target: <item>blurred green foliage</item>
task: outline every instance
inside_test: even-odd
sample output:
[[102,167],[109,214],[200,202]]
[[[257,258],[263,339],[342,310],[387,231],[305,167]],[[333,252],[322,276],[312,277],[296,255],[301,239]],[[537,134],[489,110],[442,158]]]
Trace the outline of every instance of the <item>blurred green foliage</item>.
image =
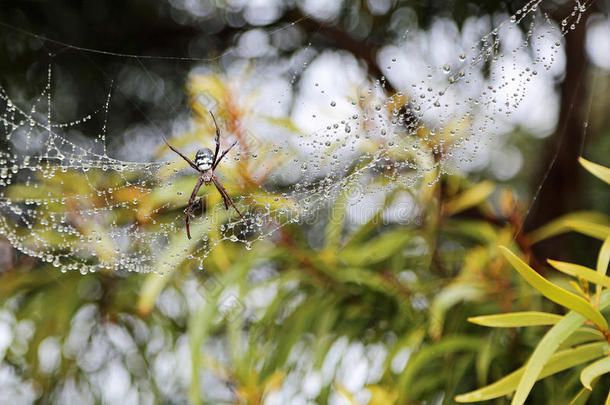
[[[282,390],[304,391],[304,381],[317,375],[317,388],[308,392],[315,403],[326,403],[335,395],[355,404],[360,402],[346,377],[346,369],[362,367],[370,404],[452,403],[455,399],[467,401],[497,398],[495,403],[507,403],[505,396],[517,390],[515,402],[521,404],[528,395],[534,403],[545,403],[547,397],[560,404],[586,396],[578,377],[589,387],[608,366],[603,360],[532,387],[537,379],[604,357],[607,351],[607,325],[602,311],[610,304],[608,293],[590,294],[585,279],[603,285],[600,280],[583,269],[571,267],[565,272],[578,275],[580,284],[572,284],[583,299],[545,280],[504,246],[531,260],[530,244],[571,229],[602,240],[608,238],[609,220],[601,213],[576,213],[562,218],[526,236],[520,231],[526,209],[509,188],[485,180],[475,184],[463,177],[429,171],[418,187],[394,187],[366,224],[346,224],[346,202],[352,190],[349,186],[332,201],[329,213],[317,224],[291,223],[280,227],[272,236],[256,242],[250,247],[224,240],[205,217],[192,226],[193,241],[187,240],[181,229],[159,253],[158,274],[124,273],[113,268],[97,273],[60,272],[53,263],[37,264],[22,256],[13,269],[0,274],[0,298],[16,332],[3,360],[15,369],[22,383],[31,383],[43,402],[62,402],[62,393],[72,383],[84,397],[104,403],[99,377],[109,361],[122,364],[123,378],[155,403],[261,404]],[[177,178],[168,187],[144,196],[126,185],[112,193],[117,223],[134,223],[153,231],[158,224],[173,221],[185,206],[187,196],[177,193],[192,186],[194,178]],[[45,209],[95,209],[97,204],[108,204],[107,196],[71,202],[70,196],[89,194],[128,178],[111,179],[102,172],[65,171],[41,178],[36,192],[58,201]],[[256,164],[243,159],[226,171],[232,193],[256,196],[248,209],[284,209],[290,202],[259,190],[265,175],[252,176]],[[47,242],[61,252],[95,240],[101,262],[119,253],[110,240],[104,242],[106,224],[77,222],[80,232],[57,240],[50,233]],[[190,92],[203,87],[221,101],[224,120],[241,142],[238,121],[243,111],[232,105],[223,81],[201,76],[191,83]],[[409,195],[417,209],[410,221],[386,222],[383,215],[401,193]],[[214,247],[201,270],[192,252],[204,237]],[[420,149],[425,155],[421,160],[435,161],[438,148],[421,130]],[[202,120],[199,128],[176,141],[177,146],[212,132],[211,122]],[[552,316],[553,305],[535,294],[528,283],[556,302],[574,311],[564,316]],[[32,190],[15,183],[6,194],[13,198],[32,196]],[[60,361],[50,364],[44,360],[49,344],[59,346]],[[227,221],[232,211],[212,211],[215,223]],[[607,180],[607,169],[584,163],[588,170]],[[159,181],[167,181],[178,166],[168,166]],[[475,323],[503,328],[489,331],[466,321],[475,315]],[[607,266],[608,242],[604,243],[601,266]],[[495,380],[493,384],[469,394],[462,393]],[[194,114],[208,115],[193,101]],[[521,311],[504,318],[488,314]],[[220,204],[219,197],[213,194],[207,204]],[[516,266],[527,282],[510,268]],[[381,176],[376,181],[383,185],[388,179]],[[596,323],[588,326],[585,316]],[[600,399],[596,389],[592,401]]]

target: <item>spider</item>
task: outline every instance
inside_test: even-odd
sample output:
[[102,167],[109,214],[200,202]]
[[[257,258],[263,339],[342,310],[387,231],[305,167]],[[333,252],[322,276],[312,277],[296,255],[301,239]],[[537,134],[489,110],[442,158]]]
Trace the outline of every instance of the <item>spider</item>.
[[189,220],[194,201],[199,190],[202,184],[209,185],[212,181],[223,199],[225,209],[228,209],[229,202],[245,223],[245,219],[234,203],[227,191],[218,179],[214,172],[219,163],[224,157],[237,143],[236,141],[218,156],[220,145],[220,131],[213,113],[209,111],[214,123],[216,129],[215,144],[215,150],[214,154],[209,148],[204,148],[197,151],[194,162],[167,142],[164,136],[164,141],[169,148],[185,160],[191,167],[199,172],[199,177],[190,197],[186,214],[186,229],[188,238],[191,239],[189,224]]

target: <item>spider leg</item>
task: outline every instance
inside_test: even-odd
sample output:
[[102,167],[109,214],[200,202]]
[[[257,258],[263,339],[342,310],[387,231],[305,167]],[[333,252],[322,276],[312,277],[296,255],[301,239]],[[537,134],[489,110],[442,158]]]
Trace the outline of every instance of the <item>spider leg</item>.
[[209,112],[212,118],[216,129],[215,144],[215,151],[213,159],[213,166],[215,167],[216,160],[219,152],[220,146],[220,130],[213,114],[210,110]]
[[222,153],[218,159],[218,160],[215,161],[212,167],[213,171],[214,170],[227,153],[237,144],[237,141],[235,141],[231,146],[224,151]]
[[228,200],[232,206],[239,215],[244,222],[246,221],[242,214],[241,213],[235,205],[231,197],[228,193],[227,191],[217,178],[215,174],[212,173],[212,180],[217,188],[221,195],[224,195]]
[[196,166],[194,162],[193,162],[187,157],[182,153],[175,148],[167,142],[167,140],[163,136],[164,141],[169,148],[181,157],[186,161],[188,162],[191,167],[198,171],[199,171],[198,167]]
[[[196,216],[200,214],[202,215],[204,211],[205,207],[204,206],[205,197],[198,197],[200,198],[196,198],[192,206],[191,212],[192,216]],[[184,208],[182,212],[186,215],[188,208]]]
[[203,178],[204,177],[200,176],[192,192],[191,196],[189,200],[186,216],[186,225],[187,235],[188,239],[191,239],[189,224],[189,221],[191,213],[193,203],[200,188],[203,183]]
[[224,205],[226,210],[228,210],[228,202],[226,196],[222,193],[221,192],[221,196],[223,200]]

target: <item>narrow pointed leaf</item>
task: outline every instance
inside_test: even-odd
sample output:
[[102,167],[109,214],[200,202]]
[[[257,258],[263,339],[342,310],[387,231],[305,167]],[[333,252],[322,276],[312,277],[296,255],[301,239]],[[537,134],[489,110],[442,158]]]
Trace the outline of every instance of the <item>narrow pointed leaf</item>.
[[587,402],[591,394],[591,391],[585,388],[582,388],[570,402],[569,405],[585,405]]
[[[563,358],[555,357],[562,353],[569,353],[570,350],[575,351],[577,357],[582,356],[581,363],[602,356],[609,348],[606,341],[598,342],[580,346],[572,349],[564,350],[553,355],[559,346],[583,325],[586,320],[581,314],[571,311],[557,324],[550,329],[540,341],[526,365],[492,384],[475,391],[457,396],[455,401],[462,402],[471,402],[487,400],[512,393],[517,385],[518,392],[513,398],[513,404],[523,404],[536,380],[552,374],[548,369],[556,363],[549,359],[559,359],[558,363],[562,366]],[[610,291],[606,290],[600,297],[599,307],[602,311],[610,305]],[[579,363],[575,363],[565,368],[569,368]],[[588,350],[595,348],[592,352]]]
[[566,349],[570,347],[579,345],[595,341],[606,340],[603,333],[602,334],[599,330],[589,326],[583,326],[570,335],[559,347],[561,350]]
[[579,162],[584,168],[595,176],[602,180],[608,184],[610,184],[610,168],[605,167],[587,160],[579,156]]
[[597,271],[599,274],[606,275],[610,259],[610,236],[603,243],[598,256],[597,267]]
[[445,215],[452,215],[467,209],[478,205],[487,200],[488,198],[493,192],[495,188],[495,184],[490,181],[484,181],[469,188],[454,199],[446,203],[444,207],[444,211]]
[[406,399],[412,399],[411,395],[413,394],[414,387],[417,383],[421,368],[428,364],[433,358],[458,351],[475,351],[479,350],[483,342],[479,339],[468,336],[450,336],[434,344],[424,348],[412,356],[406,366],[399,378],[398,384],[400,395],[399,403],[404,403]]
[[559,315],[548,313],[532,311],[526,312],[519,312],[503,314],[483,316],[473,317],[468,318],[468,321],[479,325],[491,327],[502,327],[506,328],[513,327],[518,327],[544,325],[553,325],[558,323],[564,317]]
[[[606,274],[607,272],[610,259],[610,234],[603,243],[598,255],[597,266],[596,264],[597,273],[606,278]],[[602,291],[602,286],[597,284],[596,289],[596,298],[598,298]]]
[[349,196],[349,188],[346,188],[343,193],[339,195],[333,206],[331,213],[331,216],[327,224],[325,231],[325,247],[331,251],[336,250],[340,244],[344,226],[347,206],[347,200]]
[[599,285],[610,288],[610,277],[601,274],[596,271],[585,266],[580,265],[571,263],[547,259],[547,262],[554,268],[564,273],[575,277],[579,277],[586,280]]
[[554,220],[532,232],[529,237],[533,244],[540,241],[565,232],[574,231],[601,240],[605,240],[610,234],[610,217],[604,214],[597,212],[579,212],[571,213]]
[[525,278],[527,282],[539,291],[543,295],[552,301],[577,312],[583,315],[600,327],[604,330],[608,330],[608,323],[601,313],[588,302],[584,299],[553,284],[540,275],[508,249],[503,246],[499,246],[500,250],[513,267]]
[[578,329],[571,334],[567,339],[563,341],[559,348],[561,350],[586,343],[589,343],[595,341],[605,341],[605,337],[599,330],[592,327],[587,326],[583,326]]
[[[532,382],[532,386],[535,381],[573,367],[604,355],[609,348],[607,342],[596,342],[561,351],[554,354],[542,369],[538,376]],[[455,400],[462,403],[484,401],[503,396],[512,393],[526,374],[526,366],[518,369],[494,383],[480,389],[467,393],[456,396]],[[512,403],[522,403],[525,401],[516,402],[516,394]]]
[[354,266],[364,266],[382,261],[394,255],[399,251],[404,248],[408,241],[413,238],[413,235],[403,229],[399,229],[395,231],[389,231],[367,241],[367,243],[350,247],[346,247],[340,250],[336,255],[340,260],[347,264]]
[[583,369],[580,375],[580,379],[584,387],[590,390],[593,390],[591,385],[593,380],[598,377],[609,372],[610,372],[610,357],[605,357],[597,361],[596,361]]
[[437,339],[441,337],[444,325],[446,313],[458,303],[462,301],[466,302],[470,302],[481,299],[485,296],[484,288],[475,284],[460,283],[456,283],[446,287],[439,292],[433,300],[430,309],[430,322],[428,332],[433,339]]

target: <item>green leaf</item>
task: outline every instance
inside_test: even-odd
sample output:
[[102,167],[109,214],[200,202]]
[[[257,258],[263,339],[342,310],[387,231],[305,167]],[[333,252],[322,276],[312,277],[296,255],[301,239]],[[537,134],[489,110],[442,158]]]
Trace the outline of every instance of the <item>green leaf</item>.
[[605,357],[589,365],[582,370],[580,375],[580,379],[584,387],[590,390],[592,390],[591,384],[594,379],[606,373],[610,372],[610,357]]
[[299,309],[293,313],[283,322],[283,327],[278,332],[277,343],[266,357],[259,374],[259,379],[264,380],[270,376],[275,371],[284,367],[289,356],[294,347],[308,330],[312,328],[320,318],[320,308],[332,308],[335,304],[333,295],[326,298],[318,295],[312,296],[306,301],[299,305]]
[[479,325],[491,327],[502,327],[506,328],[513,327],[536,326],[541,325],[553,325],[558,323],[564,317],[559,315],[548,313],[532,311],[528,311],[526,312],[519,312],[495,315],[481,316],[468,318],[468,321]]
[[482,299],[485,295],[484,288],[473,283],[456,282],[442,289],[434,298],[430,307],[430,321],[428,329],[430,336],[434,339],[440,338],[442,333],[446,312],[453,307],[459,302],[464,301],[474,301]]
[[347,204],[347,200],[349,196],[349,188],[346,188],[343,193],[339,195],[334,204],[331,213],[331,215],[327,224],[325,232],[325,248],[331,251],[336,250],[340,243],[344,227]]
[[[560,351],[551,356],[549,360],[541,369],[540,373],[535,376],[531,383],[530,389],[536,381],[559,372],[573,367],[604,355],[610,348],[607,342],[596,342],[569,349]],[[507,395],[513,392],[517,386],[526,377],[527,365],[518,369],[494,383],[480,389],[467,393],[456,396],[455,400],[460,403],[483,401]],[[523,404],[526,397],[520,398],[516,393],[511,404]],[[584,319],[579,314],[573,313],[576,318]]]
[[[565,354],[576,353],[576,358],[568,358],[574,363],[567,366],[566,368],[597,358],[604,354],[608,347],[606,341],[593,343],[572,349],[564,350],[553,355],[557,348],[584,324],[586,319],[579,313],[571,311],[558,323],[550,329],[540,341],[526,365],[492,384],[475,391],[457,396],[455,401],[462,402],[472,402],[490,399],[509,394],[517,387],[518,391],[513,400],[513,404],[522,404],[536,381],[563,369],[556,369],[556,365],[565,365],[563,357],[556,357],[561,353]],[[610,291],[606,291],[600,295],[599,308],[603,310],[610,305]],[[582,354],[582,361],[577,361]],[[598,348],[591,353],[592,348]],[[557,363],[552,359],[558,359]]]
[[[359,243],[364,242],[369,235],[383,224],[383,214],[388,206],[392,204],[396,197],[396,189],[385,196],[384,202],[373,212],[370,218],[366,223],[361,225],[348,236],[345,245],[346,248],[355,246]],[[412,232],[412,230],[402,229],[406,232]]]
[[602,180],[608,184],[610,184],[610,168],[605,167],[587,160],[579,156],[579,163],[588,171],[595,176]]
[[207,231],[213,221],[223,221],[227,219],[230,214],[226,214],[224,210],[214,219],[207,215],[203,220],[193,223],[190,228],[193,238],[189,240],[186,236],[185,232],[178,232],[171,237],[169,243],[161,253],[159,258],[156,261],[156,267],[155,272],[148,275],[142,287],[138,303],[138,312],[144,315],[149,313],[153,308],[158,296],[172,278],[173,274],[182,262],[190,255],[192,250],[201,242],[201,238]]
[[575,331],[566,339],[560,345],[559,349],[565,349],[574,346],[595,341],[605,341],[604,335],[598,330],[588,326],[584,326],[579,328]]
[[560,345],[565,340],[584,323],[584,317],[576,312],[571,312],[565,316],[563,320],[550,329],[541,340],[525,365],[523,374],[519,380],[516,388],[516,392],[511,405],[523,405],[536,380],[540,379],[551,358]]
[[443,221],[443,226],[442,231],[445,232],[450,233],[452,237],[461,238],[467,237],[474,240],[474,241],[487,244],[491,241],[496,241],[498,238],[498,230],[488,222],[476,220],[458,220],[449,218]]
[[[228,286],[236,284],[237,280],[243,279],[255,257],[252,255],[244,255],[241,260],[236,262],[235,266],[231,270],[219,275],[214,284],[220,287],[213,290],[205,292],[205,303],[199,308],[193,311],[188,321],[188,332],[191,360],[191,379],[188,396],[190,404],[199,404],[203,403],[200,388],[199,370],[202,357],[201,349],[206,339],[212,330],[215,316],[219,314],[219,301],[222,296],[221,291],[224,286]],[[202,293],[206,287],[202,286]]]
[[575,231],[597,239],[604,240],[610,235],[610,217],[602,213],[585,211],[581,212],[571,213],[554,220],[529,234],[529,237],[532,243],[536,243],[540,241],[556,235],[570,231]]
[[477,381],[479,385],[485,385],[487,381],[487,376],[488,376],[491,364],[496,354],[496,346],[492,337],[492,334],[490,334],[485,343],[479,352],[477,353],[475,367],[476,367]]
[[570,401],[569,405],[585,405],[587,402],[591,394],[591,391],[585,388],[582,388],[572,400]]
[[417,380],[419,371],[434,358],[441,356],[447,353],[453,353],[461,350],[474,351],[478,351],[483,343],[480,339],[467,336],[449,336],[435,344],[425,347],[418,352],[413,354],[399,378],[399,389],[401,397],[398,403],[409,402],[404,399],[413,399],[414,393],[410,390],[416,390]]
[[547,259],[547,262],[554,268],[564,273],[575,277],[579,277],[586,280],[605,287],[610,287],[610,277],[601,274],[596,271],[585,266],[580,265],[571,263]]
[[449,216],[478,205],[487,200],[488,198],[493,192],[495,188],[495,184],[490,181],[483,181],[467,189],[452,200],[447,202],[444,206],[444,211],[445,215]]
[[608,330],[608,323],[601,313],[588,302],[584,299],[553,284],[545,279],[508,249],[500,245],[499,249],[505,257],[527,282],[539,291],[543,295],[554,302],[564,306],[581,314],[599,326],[604,330]]
[[190,317],[189,322],[188,330],[191,359],[191,382],[189,388],[189,404],[196,404],[202,403],[202,396],[200,391],[199,380],[200,349],[207,336],[212,325],[213,320],[217,310],[217,299],[220,295],[218,294],[208,303],[198,310]]
[[395,295],[399,293],[399,289],[388,280],[380,273],[374,272],[367,268],[353,267],[344,267],[329,272],[328,275],[334,279],[344,284],[351,283],[358,284],[362,286],[366,286],[375,291],[390,295]]
[[338,258],[345,263],[354,266],[364,266],[380,262],[392,256],[406,245],[413,235],[403,229],[385,232],[361,245],[357,245],[352,247],[346,247],[340,250],[337,254]]
[[610,236],[603,243],[598,256],[597,266],[597,272],[602,275],[606,275],[610,259]]

